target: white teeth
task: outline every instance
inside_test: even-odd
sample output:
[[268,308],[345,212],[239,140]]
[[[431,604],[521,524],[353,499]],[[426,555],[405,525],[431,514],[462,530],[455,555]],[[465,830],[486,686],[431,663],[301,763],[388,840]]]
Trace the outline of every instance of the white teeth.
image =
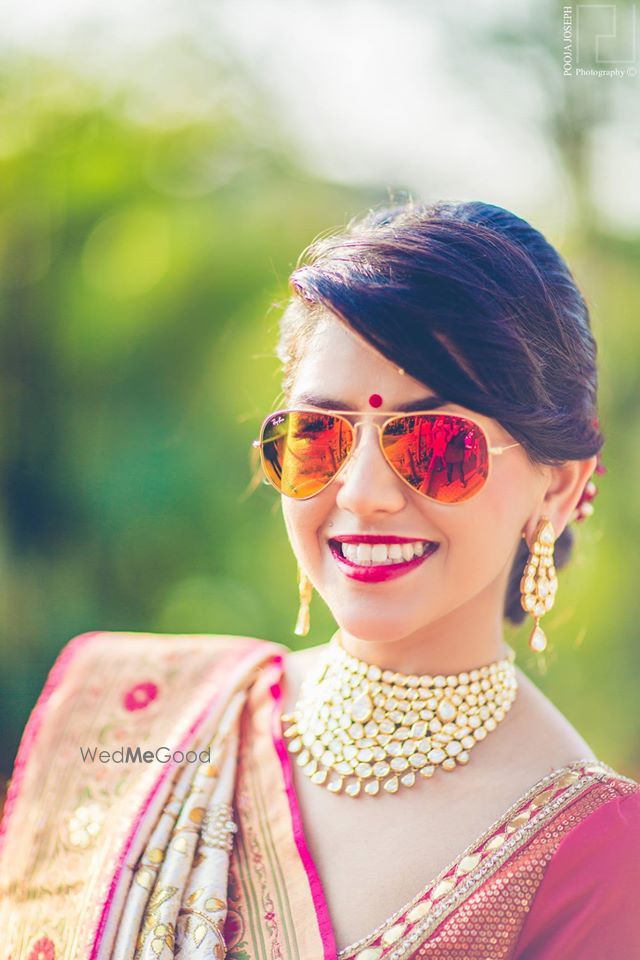
[[357,562],[358,548],[356,544],[346,543],[342,543],[342,551],[344,556],[352,562]]
[[388,547],[384,544],[377,543],[372,546],[371,551],[371,562],[383,562],[388,560]]
[[367,564],[371,562],[371,544],[361,543],[357,545],[357,562],[360,564]]
[[376,543],[372,545],[367,543],[350,543],[340,542],[341,551],[344,557],[353,563],[361,565],[382,565],[403,561],[408,562],[416,556],[423,556],[425,544],[419,540],[411,543],[393,544]]

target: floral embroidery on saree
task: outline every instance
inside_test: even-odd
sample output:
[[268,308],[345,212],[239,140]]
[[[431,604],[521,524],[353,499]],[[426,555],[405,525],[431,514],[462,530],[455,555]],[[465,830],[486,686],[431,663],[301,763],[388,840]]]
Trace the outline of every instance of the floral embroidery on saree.
[[[173,956],[190,957],[200,944],[211,957],[224,957],[222,930],[226,912],[227,868],[233,830],[231,803],[237,751],[237,720],[256,672],[280,650],[279,645],[243,636],[103,633],[73,638],[56,661],[23,735],[9,790],[0,835],[0,937],[6,960],[104,960],[164,960]],[[127,744],[140,748],[142,762],[83,762],[80,753],[85,746],[113,750]],[[204,749],[211,745],[211,762],[186,762],[154,756],[160,746],[168,752]],[[143,758],[148,747],[152,759]]]

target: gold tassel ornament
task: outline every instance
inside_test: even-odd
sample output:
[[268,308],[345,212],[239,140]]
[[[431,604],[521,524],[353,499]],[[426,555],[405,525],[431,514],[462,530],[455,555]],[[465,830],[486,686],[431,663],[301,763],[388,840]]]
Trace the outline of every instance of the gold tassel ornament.
[[299,608],[296,624],[294,629],[294,633],[299,636],[307,636],[310,626],[310,614],[309,607],[313,590],[313,586],[311,581],[299,565],[298,568]]
[[547,648],[547,639],[539,621],[553,606],[558,586],[558,582],[554,562],[554,547],[556,536],[553,525],[548,518],[542,518],[537,528],[520,584],[521,596],[521,604],[524,610],[534,617],[534,626],[529,638],[529,648],[536,653],[541,653]]

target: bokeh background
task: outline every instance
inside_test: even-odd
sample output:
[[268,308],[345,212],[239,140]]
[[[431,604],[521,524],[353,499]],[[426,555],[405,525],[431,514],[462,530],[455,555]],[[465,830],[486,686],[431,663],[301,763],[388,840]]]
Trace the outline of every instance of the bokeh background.
[[[523,665],[605,759],[627,775],[640,776],[638,593],[640,434],[638,391],[640,355],[640,85],[631,68],[623,77],[563,75],[563,5],[536,0],[492,0],[448,7],[399,0],[179,3],[60,0],[56,3],[4,4],[0,54],[0,521],[0,780],[9,776],[22,729],[56,655],[69,637],[91,629],[248,634],[296,646],[326,641],[335,624],[316,595],[310,635],[302,641],[292,635],[297,607],[296,572],[274,490],[251,482],[250,441],[280,392],[274,346],[288,274],[312,237],[391,197],[479,199],[504,205],[534,222],[566,256],[589,301],[600,346],[602,423],[607,440],[595,516],[580,528],[575,561],[561,577],[558,605],[545,621],[554,646],[550,671],[538,678],[526,646],[527,627],[507,634]],[[616,32],[595,6],[582,31],[581,63],[606,59],[639,65],[630,4],[618,3]]]

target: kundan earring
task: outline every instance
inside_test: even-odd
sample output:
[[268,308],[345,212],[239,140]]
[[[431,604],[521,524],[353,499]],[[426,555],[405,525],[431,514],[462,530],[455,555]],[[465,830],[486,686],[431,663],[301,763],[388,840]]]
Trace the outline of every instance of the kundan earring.
[[547,648],[547,638],[540,625],[540,618],[553,607],[558,584],[554,562],[554,545],[556,538],[554,527],[549,519],[542,517],[537,528],[520,584],[522,608],[534,617],[535,624],[529,639],[529,645],[532,651],[540,653]]
[[299,609],[296,624],[294,629],[294,633],[299,636],[304,636],[308,634],[310,625],[310,619],[309,606],[313,590],[313,586],[309,578],[299,565],[298,567]]

